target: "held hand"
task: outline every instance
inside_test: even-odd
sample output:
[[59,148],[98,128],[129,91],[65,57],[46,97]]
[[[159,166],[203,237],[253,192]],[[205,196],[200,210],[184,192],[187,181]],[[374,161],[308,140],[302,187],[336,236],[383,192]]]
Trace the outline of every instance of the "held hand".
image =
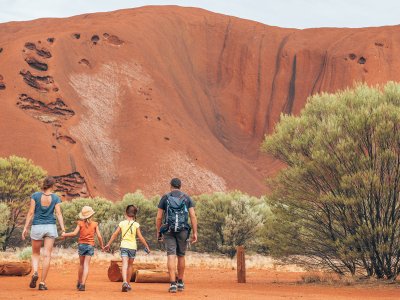
[[194,233],[192,237],[191,244],[193,244],[197,242],[197,233]]
[[25,240],[26,238],[27,233],[27,229],[25,228],[24,227],[22,234],[22,240]]
[[110,245],[107,244],[107,245],[103,247],[103,251],[108,252],[110,248]]

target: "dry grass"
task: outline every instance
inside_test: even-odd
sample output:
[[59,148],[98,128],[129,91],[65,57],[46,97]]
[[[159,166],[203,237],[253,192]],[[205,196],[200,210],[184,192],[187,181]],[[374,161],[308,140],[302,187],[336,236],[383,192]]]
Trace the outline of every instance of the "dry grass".
[[[190,267],[203,267],[211,269],[236,269],[236,259],[231,259],[221,255],[213,254],[199,253],[188,251],[186,258],[186,265]],[[280,265],[273,258],[259,255],[246,255],[246,267],[249,269],[257,269],[278,271],[287,272],[303,272],[305,270],[295,265]],[[72,248],[54,248],[52,258],[52,263],[56,265],[61,265],[65,263],[73,263],[78,262],[78,257],[77,250]],[[136,262],[156,263],[161,265],[166,263],[166,256],[164,252],[160,251],[152,251],[150,255],[146,255],[144,251],[138,250]],[[118,251],[113,254],[101,252],[98,249],[91,261],[101,264],[108,264],[111,259],[120,259],[119,253]],[[0,261],[19,261],[20,254],[23,249],[18,249],[15,251],[0,252]]]

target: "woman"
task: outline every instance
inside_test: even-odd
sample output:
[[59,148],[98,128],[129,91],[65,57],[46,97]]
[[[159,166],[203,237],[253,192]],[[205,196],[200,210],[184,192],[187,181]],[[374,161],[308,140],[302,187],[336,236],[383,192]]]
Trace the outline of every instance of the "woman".
[[22,239],[25,239],[28,231],[28,227],[33,217],[33,219],[30,236],[32,241],[32,267],[34,272],[31,279],[30,288],[35,288],[38,278],[38,271],[40,256],[40,250],[42,245],[42,241],[44,241],[44,257],[43,261],[41,282],[39,284],[39,290],[48,290],[45,282],[50,264],[51,255],[55,239],[58,237],[56,222],[54,215],[54,211],[56,211],[56,215],[63,233],[65,233],[65,229],[60,206],[61,200],[57,195],[53,193],[53,188],[55,184],[55,180],[51,176],[44,179],[42,190],[44,191],[35,193],[31,196],[30,207],[22,235]]

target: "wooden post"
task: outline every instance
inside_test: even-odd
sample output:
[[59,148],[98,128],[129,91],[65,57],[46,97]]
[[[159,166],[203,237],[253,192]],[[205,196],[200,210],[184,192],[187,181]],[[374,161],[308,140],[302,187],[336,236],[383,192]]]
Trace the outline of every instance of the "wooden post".
[[242,246],[238,246],[237,249],[237,277],[238,283],[246,283],[246,273],[245,258],[245,254],[244,247]]

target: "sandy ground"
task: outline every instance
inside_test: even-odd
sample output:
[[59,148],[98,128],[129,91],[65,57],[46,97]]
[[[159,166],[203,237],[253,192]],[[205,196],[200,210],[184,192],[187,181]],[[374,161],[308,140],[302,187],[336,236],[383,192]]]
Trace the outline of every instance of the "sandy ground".
[[278,272],[266,270],[248,270],[247,275],[248,284],[239,284],[235,282],[237,271],[229,269],[219,269],[191,268],[187,269],[186,288],[185,292],[172,295],[167,293],[168,284],[132,284],[134,290],[129,293],[120,293],[121,284],[110,282],[107,277],[107,262],[92,264],[88,281],[86,292],[76,292],[75,287],[77,265],[69,263],[61,265],[52,266],[47,283],[49,291],[39,291],[28,287],[30,277],[0,277],[0,299],[41,299],[45,300],[94,299],[137,299],[172,299],[176,298],[185,299],[336,299],[400,299],[400,287],[396,285],[368,285],[340,286],[305,284],[296,283],[304,273],[288,272]]

